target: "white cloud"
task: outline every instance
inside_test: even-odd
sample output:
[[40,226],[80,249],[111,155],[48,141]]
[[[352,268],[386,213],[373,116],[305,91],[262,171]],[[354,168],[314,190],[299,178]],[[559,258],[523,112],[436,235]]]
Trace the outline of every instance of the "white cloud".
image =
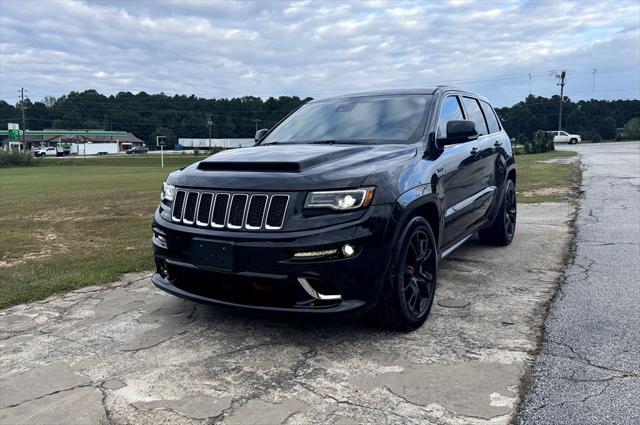
[[[640,32],[638,20],[640,5],[636,0],[622,1],[506,2],[464,1],[418,3],[373,1],[348,3],[307,1],[279,2],[219,2],[177,1],[157,2],[51,1],[25,4],[14,0],[0,1],[0,96],[13,104],[17,87],[27,86],[33,99],[91,88],[109,94],[121,91],[137,91],[191,94],[207,97],[300,95],[318,97],[337,93],[383,88],[428,86],[440,83],[454,83],[489,96],[499,105],[511,104],[529,93],[529,73],[533,73],[532,86],[534,94],[549,95],[556,92],[555,82],[547,75],[550,69],[565,67],[570,69],[566,93],[573,98],[639,98]],[[593,67],[609,72],[598,72],[597,92],[591,92]]]

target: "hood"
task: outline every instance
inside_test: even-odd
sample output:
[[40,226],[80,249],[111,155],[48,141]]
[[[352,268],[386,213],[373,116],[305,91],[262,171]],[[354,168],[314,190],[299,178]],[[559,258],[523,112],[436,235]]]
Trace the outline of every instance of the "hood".
[[170,182],[179,186],[199,188],[254,190],[301,190],[358,187],[369,174],[386,169],[415,157],[417,149],[414,145],[326,145],[292,144],[248,147],[222,151],[186,168],[182,171],[171,175]]

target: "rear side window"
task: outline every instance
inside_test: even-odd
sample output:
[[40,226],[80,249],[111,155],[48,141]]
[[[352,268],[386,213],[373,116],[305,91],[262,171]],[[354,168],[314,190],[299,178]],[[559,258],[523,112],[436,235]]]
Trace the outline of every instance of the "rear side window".
[[488,124],[490,134],[491,133],[495,133],[501,131],[500,125],[496,116],[491,106],[487,102],[481,101],[481,106]]
[[444,101],[441,109],[438,123],[437,138],[446,138],[446,125],[448,121],[455,120],[463,120],[464,118],[463,112],[461,107],[457,96],[448,96]]
[[468,115],[468,119],[473,121],[475,123],[476,129],[479,135],[484,135],[488,134],[488,130],[482,111],[478,102],[476,99],[465,97],[463,97],[464,106]]

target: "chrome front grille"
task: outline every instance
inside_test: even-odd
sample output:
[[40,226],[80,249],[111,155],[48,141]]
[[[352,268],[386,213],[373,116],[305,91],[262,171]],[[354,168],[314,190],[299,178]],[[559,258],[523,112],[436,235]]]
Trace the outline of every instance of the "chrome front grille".
[[205,191],[185,190],[177,189],[172,209],[172,222],[193,226],[237,230],[241,229],[252,230],[277,230],[283,227],[290,195],[278,194],[217,193]]

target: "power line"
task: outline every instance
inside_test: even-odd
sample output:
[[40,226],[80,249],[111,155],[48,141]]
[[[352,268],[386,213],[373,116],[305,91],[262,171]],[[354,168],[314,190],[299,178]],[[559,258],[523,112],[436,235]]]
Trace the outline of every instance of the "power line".
[[[139,126],[154,125],[167,125],[167,121],[153,121],[121,120],[117,121],[126,124]],[[216,124],[216,127],[254,126],[256,124],[252,121],[250,122],[245,122],[226,124]],[[52,122],[56,121],[63,120],[63,118],[29,118],[30,121],[48,122]],[[200,127],[202,124],[192,123],[177,123],[176,126],[193,127]],[[266,120],[258,120],[264,123],[274,124],[278,121]],[[0,118],[0,121],[10,121],[17,118]]]
[[[501,81],[515,79],[522,79],[527,78],[527,74],[522,73],[516,74],[508,74],[489,76],[476,79],[462,79],[440,80],[430,82],[425,82],[425,84],[465,84],[485,82]],[[638,68],[637,64],[633,66],[622,66],[602,68],[598,70],[598,74],[628,72],[635,72]],[[565,68],[568,75],[584,75],[592,73],[593,67],[582,67]],[[240,99],[244,97],[255,97],[263,94],[267,94],[275,98],[280,96],[273,96],[271,92],[254,92],[250,96],[241,96],[229,98],[206,98],[198,97],[194,100],[225,100]],[[345,91],[343,89],[330,89],[326,90],[308,90],[309,94],[337,93]],[[531,72],[531,77],[549,75],[545,73]],[[180,95],[176,93],[175,95],[166,94],[167,98],[172,98],[176,96],[183,97],[187,97],[184,95]],[[48,94],[41,94],[42,97]],[[2,95],[2,91],[0,91],[0,96]],[[115,97],[118,95],[110,95]],[[287,96],[290,97],[297,97],[295,96]],[[555,72],[556,70],[550,71]],[[131,95],[136,96],[136,94]]]

